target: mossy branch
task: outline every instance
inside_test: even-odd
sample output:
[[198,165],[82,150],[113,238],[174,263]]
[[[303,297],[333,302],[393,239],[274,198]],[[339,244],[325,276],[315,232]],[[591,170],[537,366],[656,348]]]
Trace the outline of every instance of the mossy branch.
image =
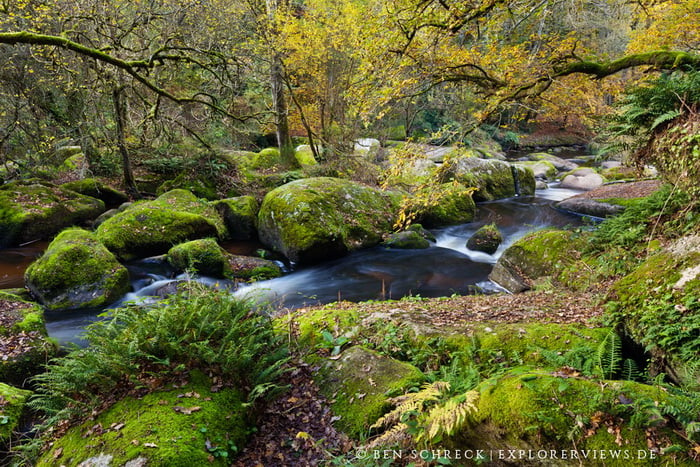
[[555,67],[553,78],[580,73],[594,76],[597,80],[607,77],[624,70],[641,66],[650,66],[660,70],[678,69],[686,66],[695,67],[700,67],[700,55],[679,51],[653,51],[653,52],[634,54],[630,55],[608,62],[596,62],[581,60],[575,61],[559,67]]
[[190,60],[185,56],[170,55],[162,57],[156,53],[147,59],[137,60],[124,60],[109,54],[101,50],[89,47],[73,41],[65,37],[59,36],[40,34],[25,31],[0,33],[0,44],[15,45],[19,44],[52,46],[71,51],[79,55],[99,61],[113,66],[124,71],[155,94],[179,104],[192,103],[204,105],[226,116],[239,121],[246,121],[259,115],[241,116],[233,114],[212,102],[196,97],[179,97],[167,91],[146,78],[140,71],[152,69],[162,64],[165,59],[172,60],[176,59],[186,61]]

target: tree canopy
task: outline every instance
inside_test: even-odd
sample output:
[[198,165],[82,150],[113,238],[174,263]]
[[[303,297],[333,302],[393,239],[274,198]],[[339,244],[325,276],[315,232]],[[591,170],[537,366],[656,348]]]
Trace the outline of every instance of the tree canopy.
[[[0,54],[4,59],[0,71],[0,147],[6,162],[21,153],[46,154],[51,141],[69,136],[80,144],[128,155],[167,148],[191,139],[207,151],[221,145],[245,148],[255,143],[252,135],[281,129],[280,146],[291,146],[289,134],[303,135],[340,154],[350,140],[400,124],[433,130],[449,121],[467,130],[484,121],[513,122],[536,117],[601,114],[625,83],[635,82],[652,71],[684,69],[700,65],[699,1],[656,0],[631,3],[618,0],[488,0],[468,2],[453,0],[320,0],[152,1],[88,0],[78,3],[65,0],[25,0],[0,3]],[[87,121],[107,123],[87,129]],[[28,124],[30,115],[40,123]]]

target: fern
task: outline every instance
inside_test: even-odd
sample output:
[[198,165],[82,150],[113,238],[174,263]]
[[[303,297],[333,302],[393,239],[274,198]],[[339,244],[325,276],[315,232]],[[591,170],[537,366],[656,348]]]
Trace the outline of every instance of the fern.
[[460,396],[448,400],[444,405],[435,407],[426,414],[425,419],[425,428],[416,439],[417,442],[425,440],[431,443],[441,440],[443,435],[453,435],[466,424],[469,415],[474,413],[478,410],[476,404],[479,398],[478,391],[473,390],[465,393]]
[[598,347],[597,354],[597,364],[602,376],[607,379],[611,379],[615,377],[620,369],[621,359],[621,341],[619,336],[614,331],[610,331],[605,337]]
[[371,449],[381,446],[388,446],[397,445],[407,447],[411,442],[420,443],[429,446],[441,441],[443,437],[452,435],[464,427],[468,420],[469,415],[477,411],[476,403],[479,397],[479,392],[475,390],[468,391],[457,396],[450,397],[450,383],[439,381],[424,386],[421,391],[390,399],[397,407],[382,417],[371,427],[375,429],[386,428],[385,432],[370,442],[365,448]]
[[631,359],[627,358],[622,361],[622,366],[621,370],[620,379],[634,381],[640,379],[640,372],[638,367],[635,361]]

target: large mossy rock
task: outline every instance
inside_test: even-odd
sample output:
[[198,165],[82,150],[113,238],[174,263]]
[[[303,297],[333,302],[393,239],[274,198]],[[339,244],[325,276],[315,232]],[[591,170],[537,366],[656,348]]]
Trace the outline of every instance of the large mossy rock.
[[327,359],[323,361],[315,379],[322,393],[327,397],[334,400],[332,407],[333,413],[341,419],[336,423],[343,431],[356,438],[367,433],[370,426],[390,408],[388,397],[399,395],[410,388],[419,386],[425,379],[424,374],[412,365],[385,356],[360,346],[354,346],[342,352],[339,359]]
[[211,383],[201,381],[174,390],[153,392],[141,398],[129,397],[116,403],[95,419],[73,428],[54,443],[38,462],[37,466],[87,465],[122,466],[126,465],[171,466],[193,467],[198,466],[229,466],[236,452],[242,451],[250,428],[244,396],[236,390],[228,388],[215,392],[211,392]]
[[632,272],[615,283],[609,295],[608,310],[614,318],[634,340],[641,343],[651,355],[651,374],[663,372],[675,381],[691,388],[700,389],[700,372],[697,365],[697,357],[700,352],[700,236],[680,237],[672,244],[650,256]]
[[554,276],[578,255],[578,244],[573,240],[573,232],[558,230],[541,230],[527,235],[506,249],[498,260],[491,273],[489,279],[513,293],[521,292],[530,288],[537,279],[549,276]]
[[67,229],[60,233],[49,245],[43,256],[30,265],[25,274],[26,284],[34,297],[49,310],[89,308],[104,306],[118,299],[129,290],[129,277],[127,269],[119,263],[112,253],[98,241],[93,233],[80,229]]
[[427,227],[438,227],[472,222],[476,214],[476,205],[473,198],[473,191],[461,184],[452,182],[424,188],[410,195],[408,202],[416,216],[416,220]]
[[[443,171],[449,177],[469,187],[477,187],[478,189],[474,194],[474,200],[478,202],[507,198],[517,195],[516,186],[512,165],[504,161],[489,159],[483,159],[475,157],[458,157],[446,160]],[[531,184],[526,180],[521,180],[521,183],[529,186]],[[525,176],[533,172],[520,172]],[[534,187],[534,174],[532,184]]]
[[58,348],[47,336],[43,309],[37,304],[29,302],[17,296],[4,292],[0,296],[0,356],[0,381],[21,387],[27,384],[30,378],[42,372],[47,362],[56,355]]
[[6,452],[5,448],[11,440],[16,430],[18,429],[24,414],[26,401],[31,394],[29,390],[24,390],[0,383],[0,449]]
[[350,251],[379,244],[384,233],[391,231],[398,208],[398,196],[346,180],[326,177],[318,177],[291,182],[268,193],[265,197],[258,216],[258,227],[260,240],[269,247],[281,253],[294,262],[303,263],[312,263],[342,256]]
[[[656,387],[630,381],[608,381],[585,378],[568,370],[550,371],[515,368],[497,378],[489,379],[480,385],[476,412],[467,427],[444,442],[445,447],[483,451],[486,455],[485,461],[493,460],[495,465],[556,465],[565,466],[584,461],[585,465],[631,466],[638,465],[694,465],[685,453],[690,451],[690,444],[675,433],[672,427],[645,411],[645,406],[664,408],[678,403],[673,395]],[[673,446],[681,446],[680,453],[673,449],[664,454],[664,450]],[[636,427],[635,423],[648,423],[647,430]]]
[[239,197],[223,199],[212,203],[223,219],[228,230],[229,238],[236,240],[248,240],[257,236],[257,231],[256,227],[259,205],[255,198],[251,196],[243,196]]
[[223,220],[214,207],[196,197],[188,191],[178,189],[166,193],[154,200],[135,203],[103,222],[96,231],[98,239],[121,259],[127,260],[166,253],[171,247],[185,241],[208,237],[226,238],[227,231]]
[[227,270],[227,253],[219,245],[215,239],[211,238],[194,240],[177,245],[170,249],[167,254],[167,260],[170,265],[178,271],[191,270],[203,275],[218,277],[224,277]]
[[128,201],[128,196],[124,193],[113,188],[94,178],[86,178],[84,179],[65,183],[60,186],[61,188],[74,191],[81,194],[102,200],[106,206],[116,206]]
[[213,180],[187,173],[182,173],[173,179],[164,181],[156,190],[156,195],[161,195],[175,189],[181,189],[186,190],[192,193],[197,197],[209,200],[215,200],[219,198],[217,191],[216,185]]
[[516,165],[526,167],[532,170],[534,176],[536,180],[553,180],[557,174],[557,170],[553,164],[544,160],[539,161],[522,161],[517,163]]
[[90,197],[47,183],[46,182],[14,182],[3,185],[0,189],[0,247],[5,247],[43,239],[48,239],[66,227],[84,223],[95,218],[105,211],[105,204],[100,200]]
[[576,169],[579,167],[576,163],[569,160],[563,159],[557,156],[547,153],[531,153],[527,155],[528,160],[533,161],[545,161],[552,164],[557,171],[571,171]]

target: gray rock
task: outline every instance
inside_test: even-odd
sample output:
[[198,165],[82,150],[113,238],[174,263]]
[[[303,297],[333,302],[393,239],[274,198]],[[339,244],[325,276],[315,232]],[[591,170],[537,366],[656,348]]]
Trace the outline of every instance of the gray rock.
[[562,179],[561,186],[563,188],[586,190],[591,190],[600,187],[604,182],[604,178],[600,175],[590,168],[579,168],[569,173]]
[[574,197],[562,201],[556,204],[557,208],[578,214],[602,218],[612,216],[620,213],[626,209],[622,206],[603,202],[588,198],[582,198]]

